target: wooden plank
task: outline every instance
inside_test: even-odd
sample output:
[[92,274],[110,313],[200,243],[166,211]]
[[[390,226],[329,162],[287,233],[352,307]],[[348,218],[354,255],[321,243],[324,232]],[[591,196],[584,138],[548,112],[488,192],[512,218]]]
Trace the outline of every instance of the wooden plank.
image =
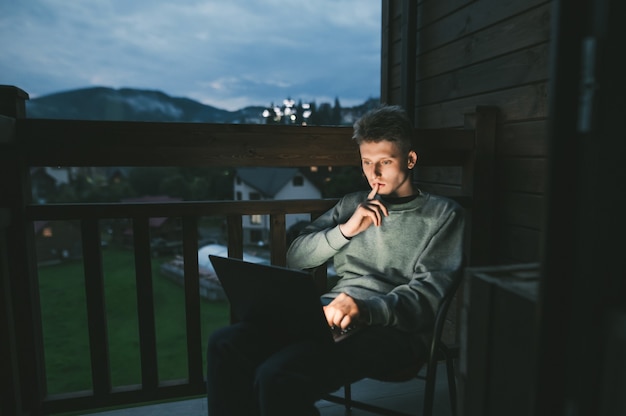
[[500,207],[499,214],[499,219],[502,224],[517,226],[537,230],[541,230],[543,225],[544,208],[544,199],[542,195],[529,194],[505,191],[500,194],[498,205]]
[[463,308],[466,312],[467,336],[462,338],[463,343],[461,348],[464,360],[464,374],[467,380],[472,380],[472,383],[465,383],[466,392],[465,397],[461,399],[464,404],[464,408],[468,415],[485,415],[484,400],[488,391],[489,358],[491,353],[491,345],[489,341],[493,333],[492,321],[484,318],[492,315],[493,287],[475,276],[473,269],[465,269],[465,297],[463,301]]
[[233,213],[227,216],[227,232],[228,240],[227,244],[228,250],[228,256],[234,258],[243,259],[243,236],[242,215]]
[[[18,121],[21,149],[31,166],[255,166],[269,165],[274,166],[346,165],[353,164],[358,160],[356,146],[351,139],[353,129],[346,127],[301,127],[262,125],[240,125],[189,123],[161,123],[50,120],[26,119]],[[324,149],[334,149],[330,153]]]
[[[302,166],[321,165],[346,166],[359,164],[358,148],[352,139],[352,129],[340,127],[325,128],[305,127],[278,129],[274,126],[226,125],[187,123],[152,123],[73,121],[61,120],[24,120],[19,125],[22,136],[20,154],[24,154],[31,166],[276,166]],[[416,145],[422,148],[444,149],[449,148],[460,148],[459,141],[467,141],[466,148],[471,148],[468,132],[431,130],[416,130]]]
[[9,210],[3,207],[0,211],[0,390],[2,394],[2,400],[0,400],[0,415],[23,415],[21,400],[20,375],[18,365],[18,350],[16,342],[15,318],[11,293],[8,254],[8,246],[9,242],[7,230],[11,222]]
[[503,263],[517,263],[536,262],[540,261],[541,257],[540,247],[543,240],[543,232],[523,227],[508,225],[502,225],[497,227],[498,233],[498,241],[500,242],[495,249],[497,258]]
[[463,97],[479,94],[485,91],[506,89],[526,84],[547,81],[549,69],[549,46],[546,42],[534,47],[501,56],[469,66],[465,67],[417,82],[417,89],[419,93],[419,103],[426,103],[447,101]]
[[8,85],[0,85],[0,114],[14,118],[21,118],[25,117],[25,101],[29,99],[29,94],[17,87]]
[[550,4],[545,4],[503,21],[495,25],[486,27],[471,35],[462,37],[454,41],[433,49],[429,47],[427,52],[421,51],[417,58],[418,79],[425,79],[460,68],[489,60],[501,55],[528,48],[549,41],[550,37]]
[[537,120],[517,123],[509,123],[502,125],[499,131],[497,153],[499,157],[512,156],[546,157],[548,152],[547,148],[548,144],[547,132],[548,132],[547,120]]
[[135,265],[139,330],[140,353],[142,382],[143,389],[147,392],[154,392],[158,385],[158,365],[156,345],[156,339],[152,277],[152,273],[150,249],[149,217],[134,217],[133,222],[133,233],[135,256]]
[[270,214],[270,235],[271,257],[271,264],[286,267],[286,253],[287,249],[286,242],[286,218],[284,213]]
[[492,106],[498,107],[499,111],[498,123],[505,123],[515,121],[534,120],[546,118],[548,113],[548,85],[545,81],[540,83],[522,86],[501,91],[480,94],[469,97],[433,104],[418,106],[417,125],[422,128],[453,128],[462,126],[464,114],[473,112],[476,106],[487,103]]
[[416,67],[414,58],[416,47],[416,40],[415,35],[417,23],[417,3],[412,1],[404,1],[402,4],[402,13],[401,28],[402,32],[401,39],[402,46],[400,59],[403,64],[401,67],[401,87],[402,97],[399,103],[406,109],[410,119],[414,122],[415,117],[413,109],[415,105],[415,90],[416,86],[414,82],[416,76],[415,73]]
[[492,264],[494,258],[493,253],[495,225],[493,219],[495,215],[494,203],[495,179],[494,179],[496,120],[499,112],[495,107],[477,107],[474,117],[466,117],[466,125],[473,124],[476,131],[476,149],[473,159],[463,166],[463,179],[462,188],[464,195],[472,195],[472,208],[470,228],[470,257],[469,261],[471,265],[481,265]]
[[422,53],[454,41],[460,38],[474,34],[485,28],[506,20],[511,16],[515,16],[535,7],[540,6],[549,2],[545,0],[532,0],[508,2],[497,0],[485,0],[473,2],[469,5],[424,28],[418,32],[418,44]]
[[391,66],[389,50],[391,46],[390,21],[389,17],[390,15],[390,0],[382,0],[381,21],[381,72],[380,99],[382,103],[389,102],[390,77],[390,73],[389,69]]
[[203,383],[203,354],[201,332],[200,297],[199,278],[198,249],[198,218],[186,216],[182,218],[184,271],[185,313],[188,377],[190,383]]
[[539,194],[546,192],[546,164],[547,162],[545,158],[507,158],[499,158],[497,169],[498,189],[501,191],[513,191]]
[[0,114],[0,144],[6,144],[15,142],[16,133],[15,124],[15,119]]
[[462,178],[462,171],[460,167],[456,166],[445,167],[425,166],[419,166],[418,164],[416,175],[418,182],[425,183],[434,183],[456,185],[460,186]]
[[30,205],[24,208],[30,221],[93,218],[129,218],[135,216],[170,217],[225,215],[233,215],[235,218],[242,215],[263,214],[269,214],[277,212],[294,213],[306,213],[327,210],[335,204],[338,199],[318,199],[314,200],[273,200],[251,201],[218,201],[196,202],[156,203],[106,203],[94,204],[86,203],[43,205]]
[[418,29],[422,29],[424,27],[432,24],[438,20],[448,15],[458,11],[460,9],[467,6],[477,0],[441,0],[437,1],[429,1],[419,2],[417,15],[419,19],[418,22]]
[[110,358],[109,354],[106,312],[104,293],[104,281],[99,224],[97,219],[90,219],[81,221],[84,273],[86,296],[86,300],[91,365],[93,394],[101,399],[110,393],[111,389]]

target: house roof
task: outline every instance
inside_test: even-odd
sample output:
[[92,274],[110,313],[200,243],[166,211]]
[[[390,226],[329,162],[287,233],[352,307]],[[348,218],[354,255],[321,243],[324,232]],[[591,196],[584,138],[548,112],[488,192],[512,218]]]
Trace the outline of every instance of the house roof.
[[300,173],[299,169],[295,168],[284,168],[278,167],[274,168],[270,167],[245,167],[236,169],[236,173],[239,178],[246,183],[259,191],[265,196],[273,197],[283,188],[285,184],[289,182],[295,175]]

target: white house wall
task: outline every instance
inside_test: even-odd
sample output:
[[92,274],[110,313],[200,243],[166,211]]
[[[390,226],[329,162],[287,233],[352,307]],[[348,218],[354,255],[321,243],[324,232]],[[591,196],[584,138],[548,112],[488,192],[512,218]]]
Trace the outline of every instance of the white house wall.
[[[276,195],[274,199],[278,200],[295,199],[321,199],[321,193],[318,188],[314,186],[312,182],[305,177],[303,177],[304,181],[302,186],[294,186],[293,181],[289,181]],[[289,214],[286,219],[286,227],[288,230],[291,226],[300,221],[310,221],[310,214]]]
[[[269,198],[261,194],[262,199],[286,200],[291,199],[317,199],[321,198],[321,192],[310,180],[303,176],[303,186],[293,186],[293,180],[289,180],[276,194],[273,198]],[[262,216],[261,220],[261,224],[252,224],[250,220],[250,216],[245,216],[242,221],[243,230],[263,230],[266,237],[269,233],[270,224],[268,216]],[[250,200],[250,193],[260,193],[260,191],[252,187],[243,181],[238,185],[235,179],[234,184],[234,191],[235,199],[240,192],[242,200]],[[310,221],[310,214],[289,214],[286,218],[286,228],[288,229],[299,221]]]

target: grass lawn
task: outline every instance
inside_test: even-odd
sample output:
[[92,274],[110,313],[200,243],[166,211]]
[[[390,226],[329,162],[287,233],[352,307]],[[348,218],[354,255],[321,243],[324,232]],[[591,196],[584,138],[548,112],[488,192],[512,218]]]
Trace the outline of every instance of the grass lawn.
[[[40,267],[39,278],[48,391],[51,394],[92,389],[89,351],[88,328],[83,266],[81,260],[53,266]],[[105,282],[105,301],[106,305],[112,382],[114,386],[139,384],[141,380],[134,260],[132,251],[110,247],[103,250],[103,258]],[[153,282],[159,374],[160,381],[183,379],[187,377],[185,309],[183,288],[160,274],[159,266],[164,259],[153,259]],[[212,303],[202,300],[201,305],[202,333],[202,347],[204,352],[208,335],[215,329],[226,324],[229,319],[228,305],[223,302]]]

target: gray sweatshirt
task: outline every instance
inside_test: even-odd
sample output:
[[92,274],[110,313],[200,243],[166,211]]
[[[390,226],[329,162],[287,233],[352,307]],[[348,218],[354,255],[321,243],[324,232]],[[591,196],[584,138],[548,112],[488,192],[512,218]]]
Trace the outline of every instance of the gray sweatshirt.
[[361,202],[367,199],[368,192],[364,191],[346,195],[334,207],[307,226],[291,245],[287,254],[288,267],[302,269],[315,268],[333,257],[335,268],[339,277],[337,284],[324,297],[332,298],[343,292],[355,299],[367,324],[393,326],[401,330],[415,332],[425,335],[431,331],[437,305],[456,273],[460,273],[463,253],[464,211],[457,203],[446,198],[423,192],[409,202],[397,204],[386,203],[389,213],[380,226],[372,226],[350,239],[343,236],[338,225],[347,221]]

